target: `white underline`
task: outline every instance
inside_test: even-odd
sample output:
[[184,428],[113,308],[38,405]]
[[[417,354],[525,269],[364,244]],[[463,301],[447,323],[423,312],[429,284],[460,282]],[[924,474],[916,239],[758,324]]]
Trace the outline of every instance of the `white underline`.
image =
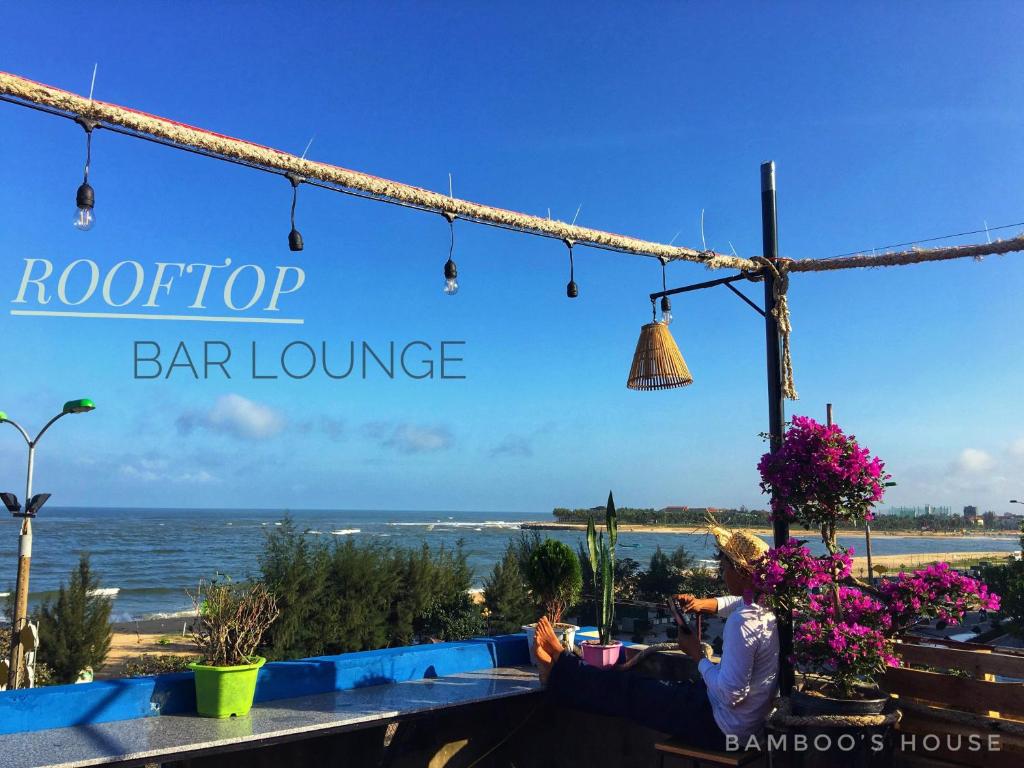
[[17,316],[72,317],[79,318],[180,321],[234,323],[290,324],[297,325],[304,324],[304,320],[299,318],[276,318],[179,315],[125,313],[37,310],[10,310],[10,315]]

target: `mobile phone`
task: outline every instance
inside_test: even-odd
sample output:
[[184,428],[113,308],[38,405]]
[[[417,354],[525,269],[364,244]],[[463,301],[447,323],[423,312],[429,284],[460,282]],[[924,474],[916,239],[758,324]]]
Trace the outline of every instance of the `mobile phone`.
[[691,635],[693,631],[687,619],[680,603],[676,597],[670,597],[668,602],[670,610],[675,618],[676,623],[680,631],[687,635]]

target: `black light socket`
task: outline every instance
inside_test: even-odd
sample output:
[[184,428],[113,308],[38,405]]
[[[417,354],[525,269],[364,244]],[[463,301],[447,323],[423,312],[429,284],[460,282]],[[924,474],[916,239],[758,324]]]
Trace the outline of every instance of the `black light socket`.
[[568,298],[577,298],[579,294],[578,285],[573,279],[566,285],[566,294]]
[[450,257],[444,265],[444,276],[446,280],[453,280],[457,278],[457,267],[455,262]]
[[293,228],[289,234],[288,239],[290,251],[297,252],[302,251],[304,247],[303,239],[301,234],[298,230]]
[[663,296],[661,299],[660,305],[662,313],[669,312],[671,311],[671,302],[669,296]]
[[80,208],[92,209],[94,206],[94,190],[87,182],[83,182],[78,189],[76,195],[76,205]]

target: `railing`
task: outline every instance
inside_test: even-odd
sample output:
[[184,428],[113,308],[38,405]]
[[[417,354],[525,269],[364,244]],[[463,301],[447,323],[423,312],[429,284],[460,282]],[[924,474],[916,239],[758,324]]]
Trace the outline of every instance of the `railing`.
[[897,651],[906,666],[887,670],[883,686],[897,698],[904,718],[900,724],[900,764],[907,766],[934,765],[938,760],[951,765],[1017,768],[1024,763],[1024,655],[979,644],[930,639],[897,644]]

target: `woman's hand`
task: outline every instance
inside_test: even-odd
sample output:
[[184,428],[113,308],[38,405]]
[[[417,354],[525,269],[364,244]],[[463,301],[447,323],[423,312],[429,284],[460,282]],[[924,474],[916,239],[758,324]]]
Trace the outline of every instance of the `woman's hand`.
[[675,597],[679,602],[681,607],[684,612],[711,614],[716,614],[718,609],[718,604],[716,598],[698,598],[691,594],[680,594]]
[[700,640],[695,632],[687,633],[680,629],[677,635],[677,642],[679,649],[692,659],[697,662],[704,657]]

